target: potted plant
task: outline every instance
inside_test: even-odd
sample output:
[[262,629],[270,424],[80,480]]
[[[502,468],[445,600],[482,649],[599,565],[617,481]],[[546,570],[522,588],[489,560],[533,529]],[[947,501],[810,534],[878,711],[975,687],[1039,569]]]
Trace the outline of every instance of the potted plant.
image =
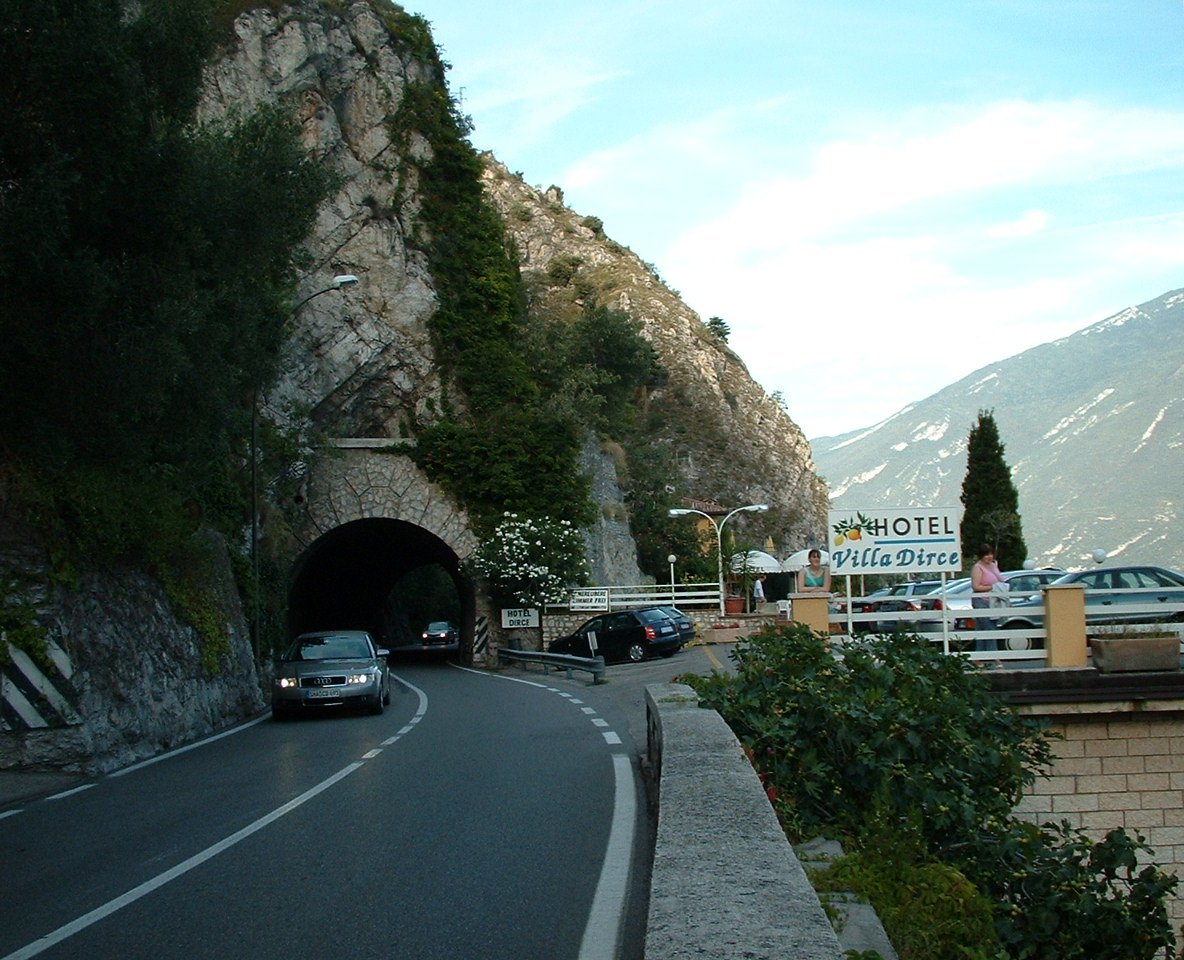
[[1166,628],[1149,627],[1144,629],[1117,629],[1106,631],[1090,638],[1089,642],[1094,666],[1101,672],[1152,672],[1177,671],[1181,669],[1180,650],[1181,635]]

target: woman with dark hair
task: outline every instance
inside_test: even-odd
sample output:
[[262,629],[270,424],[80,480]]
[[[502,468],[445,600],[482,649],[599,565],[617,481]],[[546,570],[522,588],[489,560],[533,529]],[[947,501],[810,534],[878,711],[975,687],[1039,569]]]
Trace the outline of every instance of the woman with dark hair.
[[831,578],[829,567],[821,566],[821,553],[819,549],[813,548],[808,551],[808,565],[799,570],[798,577],[798,592],[831,592]]
[[[994,547],[984,545],[978,549],[978,558],[971,570],[972,592],[973,590],[972,607],[984,610],[992,605],[991,594],[999,592],[995,585],[1002,583],[1006,586],[1006,582],[998,568]],[[999,644],[997,638],[976,638],[976,651],[999,651]],[[976,629],[993,630],[995,626],[994,619],[975,616]]]

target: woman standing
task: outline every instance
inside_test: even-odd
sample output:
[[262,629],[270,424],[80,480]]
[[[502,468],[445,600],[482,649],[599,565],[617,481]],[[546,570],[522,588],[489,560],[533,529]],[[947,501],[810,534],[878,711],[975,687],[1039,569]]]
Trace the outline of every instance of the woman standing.
[[808,564],[798,571],[798,592],[831,592],[831,578],[829,567],[821,566],[821,554],[819,549],[813,547],[808,554]]
[[[995,592],[995,584],[1006,582],[999,569],[994,549],[985,545],[978,550],[978,559],[971,569],[972,590],[975,595],[972,599],[972,607],[982,609],[989,608],[991,604],[990,594]],[[976,638],[976,651],[999,651],[998,638],[981,639]],[[993,618],[975,617],[976,629],[992,630],[996,627]]]

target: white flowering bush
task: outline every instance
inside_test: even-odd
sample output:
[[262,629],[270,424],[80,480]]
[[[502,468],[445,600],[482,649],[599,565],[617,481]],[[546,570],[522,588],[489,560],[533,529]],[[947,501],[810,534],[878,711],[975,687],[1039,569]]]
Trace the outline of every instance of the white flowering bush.
[[469,562],[474,573],[485,581],[492,599],[503,606],[537,607],[565,600],[569,586],[584,584],[587,579],[587,564],[583,539],[570,521],[544,517],[534,520],[507,511],[490,537],[482,543]]

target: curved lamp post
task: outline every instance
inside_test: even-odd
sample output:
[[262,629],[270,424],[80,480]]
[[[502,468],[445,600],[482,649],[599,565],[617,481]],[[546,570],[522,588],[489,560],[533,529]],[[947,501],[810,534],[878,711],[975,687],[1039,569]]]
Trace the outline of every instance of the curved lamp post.
[[767,512],[769,508],[767,504],[751,504],[731,510],[722,520],[717,523],[714,517],[702,511],[688,508],[673,508],[668,511],[668,515],[672,517],[679,517],[693,514],[707,519],[712,525],[716,533],[717,547],[717,559],[719,594],[719,611],[722,616],[725,612],[725,599],[724,570],[722,560],[722,533],[725,525],[731,517],[738,513],[745,512]]
[[[250,547],[253,585],[252,638],[255,656],[258,663],[260,653],[260,610],[258,544],[259,523],[258,512],[258,414],[259,386],[256,382],[252,400],[251,435],[251,534]],[[333,277],[328,285],[300,299],[291,310],[289,316],[289,322],[306,303],[318,296],[359,282],[359,277],[351,274],[341,274]]]

